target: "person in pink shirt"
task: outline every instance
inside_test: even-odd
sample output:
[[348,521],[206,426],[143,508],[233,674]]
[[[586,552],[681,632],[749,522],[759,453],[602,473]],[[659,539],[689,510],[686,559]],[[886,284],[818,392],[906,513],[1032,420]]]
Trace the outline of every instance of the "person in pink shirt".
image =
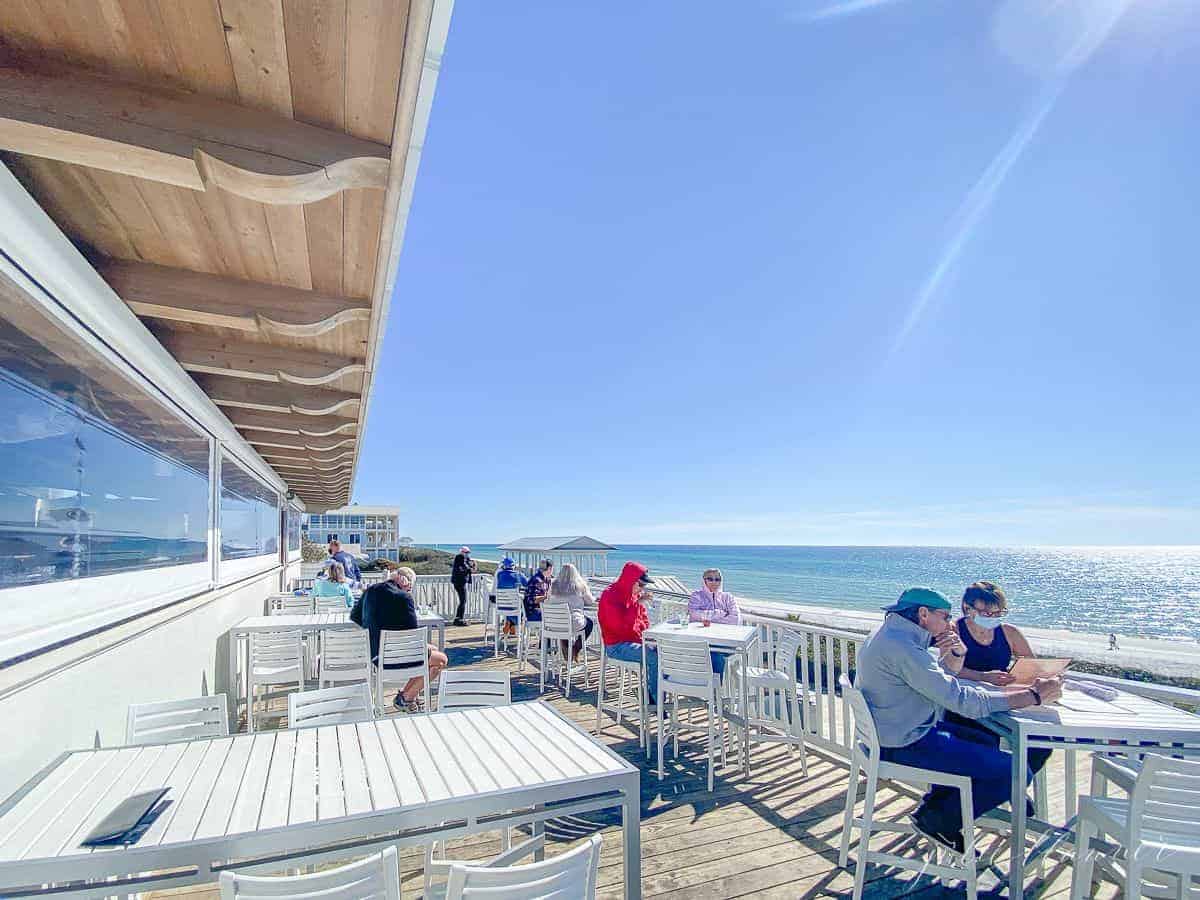
[[689,617],[692,622],[699,622],[705,619],[712,623],[729,624],[740,624],[740,613],[734,596],[730,593],[722,590],[723,577],[720,569],[710,568],[703,573],[703,587],[691,594],[689,601]]

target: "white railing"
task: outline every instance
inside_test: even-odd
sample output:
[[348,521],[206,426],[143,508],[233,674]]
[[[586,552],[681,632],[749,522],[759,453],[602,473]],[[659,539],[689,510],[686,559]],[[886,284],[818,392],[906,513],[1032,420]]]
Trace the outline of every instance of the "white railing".
[[[418,575],[413,594],[418,606],[427,605],[444,618],[451,621],[456,614],[458,603],[458,596],[451,583],[450,575]],[[487,621],[489,614],[489,597],[493,580],[491,574],[475,573],[466,588],[467,599],[466,616],[467,621]]]

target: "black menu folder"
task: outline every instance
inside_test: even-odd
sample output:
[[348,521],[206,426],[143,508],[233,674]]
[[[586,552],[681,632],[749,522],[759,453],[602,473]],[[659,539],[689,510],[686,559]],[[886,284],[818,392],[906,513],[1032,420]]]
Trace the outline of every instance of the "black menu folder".
[[170,789],[163,787],[139,793],[126,798],[106,815],[81,842],[81,846],[93,847],[126,844],[135,842],[166,805],[160,808],[159,803]]

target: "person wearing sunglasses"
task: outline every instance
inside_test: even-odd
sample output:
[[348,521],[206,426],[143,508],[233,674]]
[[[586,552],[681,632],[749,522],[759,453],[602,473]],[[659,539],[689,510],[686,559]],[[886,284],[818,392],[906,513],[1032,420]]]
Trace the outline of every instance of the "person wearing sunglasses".
[[[691,622],[702,622],[740,625],[740,613],[734,595],[723,590],[723,576],[720,569],[712,568],[705,570],[702,577],[702,588],[692,593],[689,599],[689,617]],[[712,670],[719,676],[723,676],[727,656],[716,651],[711,651]]]

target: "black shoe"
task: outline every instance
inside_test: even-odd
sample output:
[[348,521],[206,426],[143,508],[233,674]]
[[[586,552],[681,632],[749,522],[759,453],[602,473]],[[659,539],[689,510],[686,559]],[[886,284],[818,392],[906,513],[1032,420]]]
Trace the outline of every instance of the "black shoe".
[[910,821],[915,831],[945,849],[950,850],[960,856],[964,854],[964,843],[961,831],[950,834],[940,831],[930,823],[928,815],[924,814],[924,810],[919,810],[910,816]]
[[394,700],[394,705],[397,710],[401,712],[408,712],[408,704],[401,691],[397,693],[397,694]]
[[461,619],[455,619],[451,625],[458,627],[463,627],[467,625],[467,622]]

